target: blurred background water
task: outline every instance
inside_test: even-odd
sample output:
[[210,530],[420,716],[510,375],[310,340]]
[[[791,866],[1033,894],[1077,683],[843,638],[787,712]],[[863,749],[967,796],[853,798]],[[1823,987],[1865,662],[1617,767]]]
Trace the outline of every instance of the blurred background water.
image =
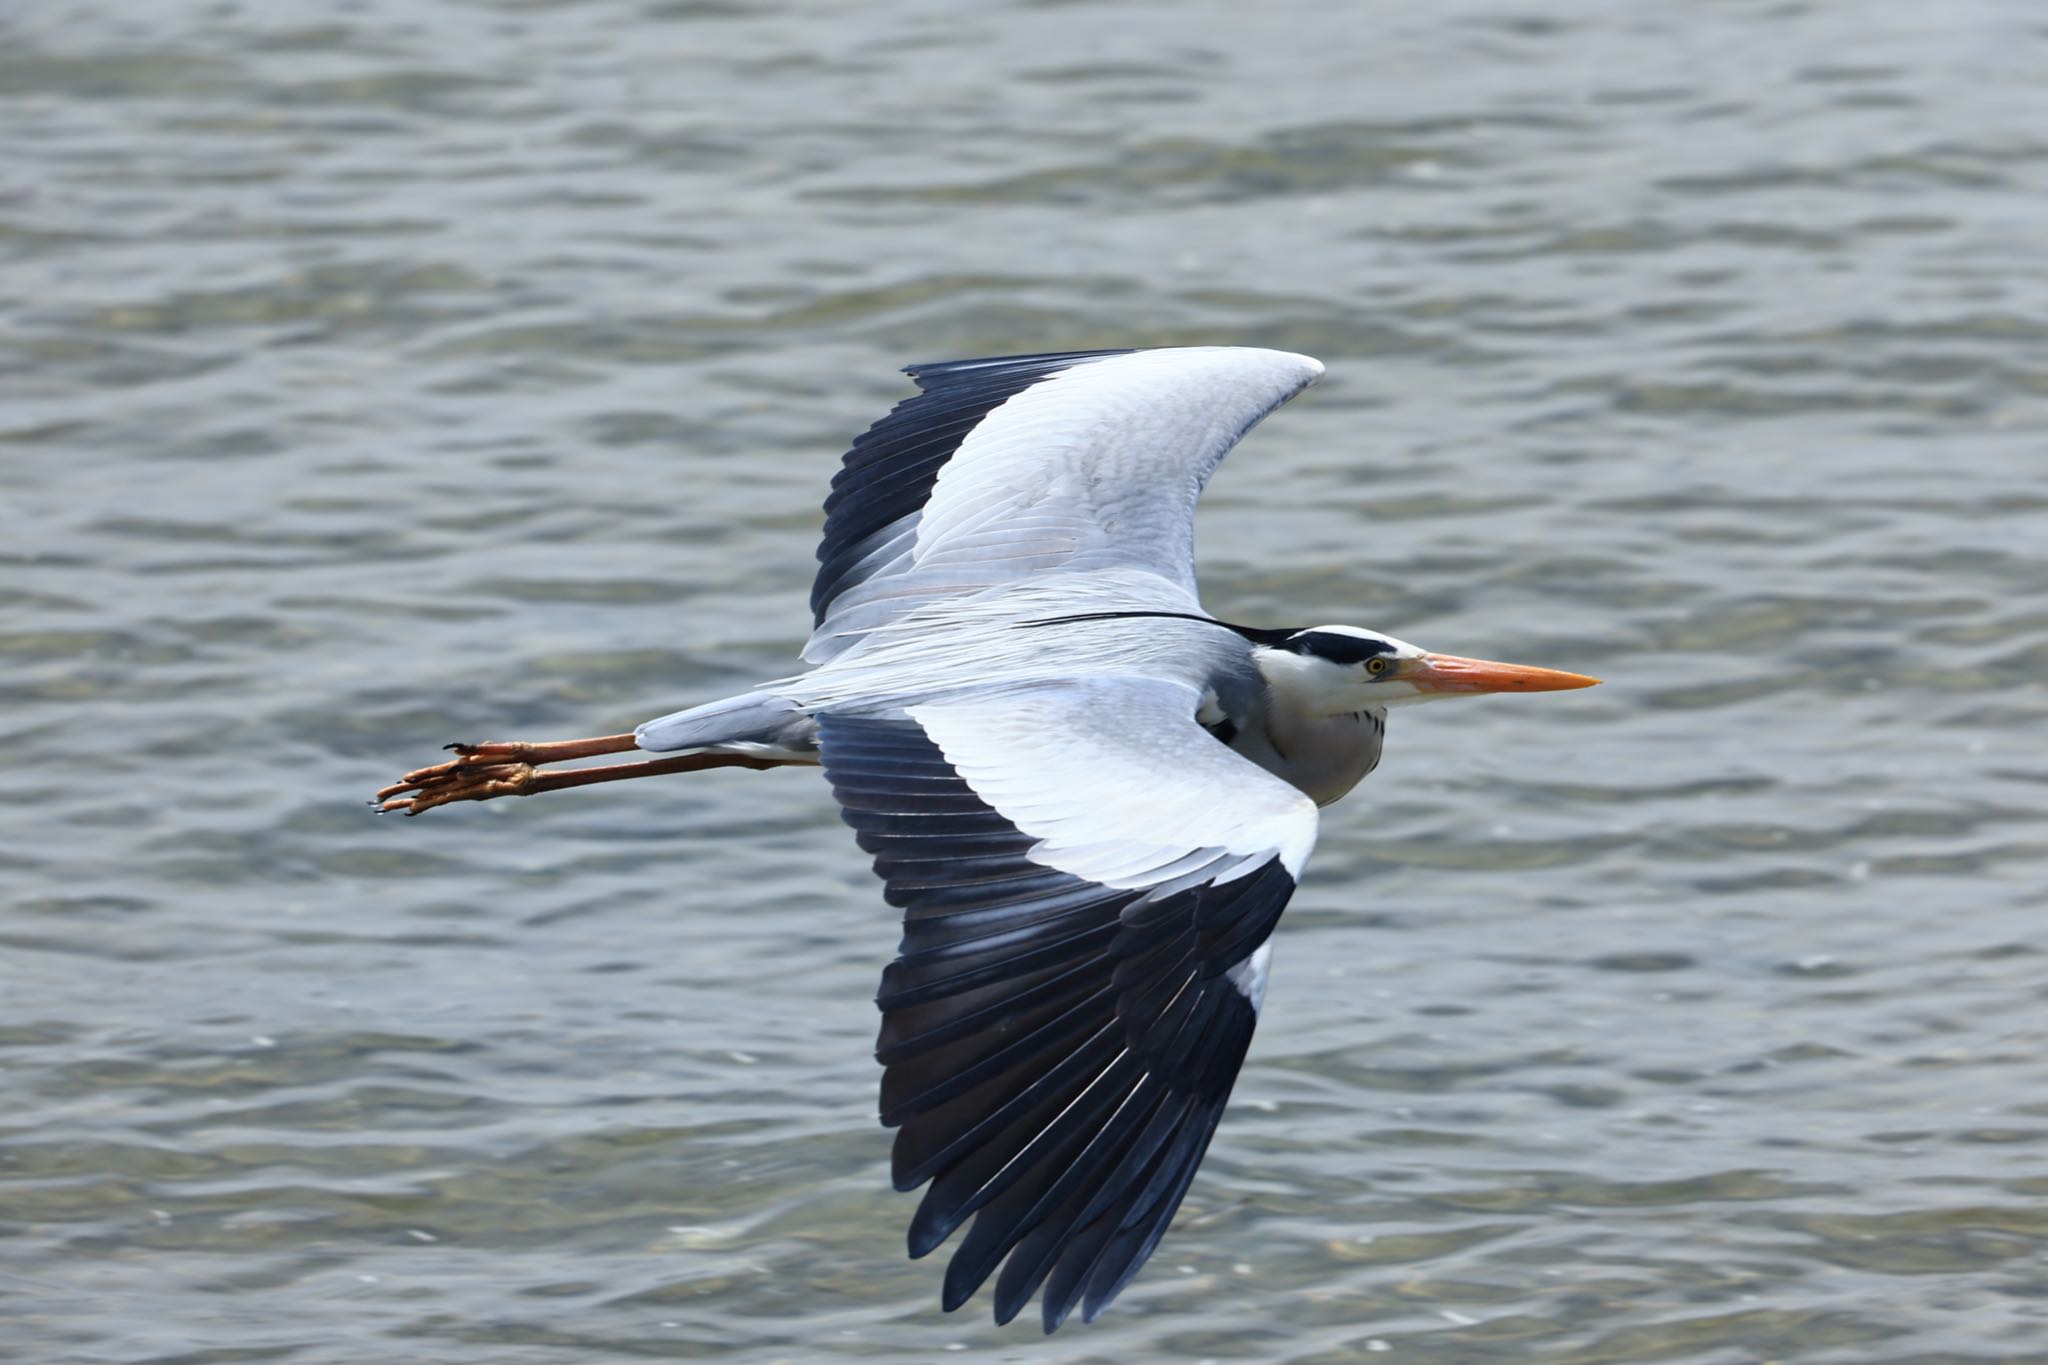
[[[0,15],[0,1066],[0,1357],[37,1362],[563,1362],[611,1359],[1135,1361],[1919,1362],[2048,1360],[2048,833],[2048,108],[2042,11],[2030,3],[1441,4],[648,0],[28,1]],[[966,354],[1183,342],[1260,343],[1321,356],[1330,378],[1258,431],[1214,485],[1200,528],[1208,604],[1252,623],[1360,621],[1439,649],[1581,668],[1609,679],[1597,692],[1399,713],[1383,769],[1326,820],[1311,876],[1280,929],[1267,1017],[1214,1150],[1149,1272],[1100,1324],[1052,1338],[937,1310],[938,1263],[907,1263],[868,1054],[892,917],[813,773],[714,774],[376,821],[361,801],[446,740],[607,732],[791,668],[825,483],[849,437],[908,390],[897,365]]]

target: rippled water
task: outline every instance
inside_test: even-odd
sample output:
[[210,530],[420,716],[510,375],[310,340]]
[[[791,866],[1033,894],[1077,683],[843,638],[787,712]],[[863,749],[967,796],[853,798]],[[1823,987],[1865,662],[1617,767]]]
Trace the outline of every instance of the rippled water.
[[[27,1361],[562,1362],[621,1358],[1130,1360],[1667,1362],[2048,1360],[2048,833],[2048,98],[2031,4],[1426,5],[573,3],[121,4],[17,5],[0,22],[0,662],[0,870],[0,1355]],[[1437,648],[1590,670],[1603,689],[1397,714],[1387,764],[1326,822],[1311,876],[1282,926],[1265,1022],[1215,1147],[1160,1255],[1106,1319],[1052,1339],[937,1310],[938,1264],[906,1262],[868,1055],[892,919],[814,773],[710,774],[377,822],[361,799],[445,740],[606,732],[791,666],[824,484],[846,439],[906,390],[896,365],[953,355],[1178,341],[1273,344],[1321,356],[1330,379],[1261,429],[1216,483],[1201,528],[1209,604],[1252,622],[1362,621]]]

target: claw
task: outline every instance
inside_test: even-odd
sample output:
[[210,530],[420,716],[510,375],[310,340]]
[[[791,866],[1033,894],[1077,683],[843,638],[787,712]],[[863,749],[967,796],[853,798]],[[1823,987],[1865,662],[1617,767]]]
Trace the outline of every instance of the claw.
[[410,816],[440,805],[463,800],[484,800],[502,796],[524,794],[536,771],[526,763],[469,763],[462,759],[409,773],[399,782],[380,790],[373,802],[381,811],[402,810]]
[[538,765],[637,749],[635,737],[629,733],[585,739],[536,743],[497,741],[479,743],[457,742],[442,746],[456,757],[404,773],[398,781],[379,790],[370,803],[381,811],[401,810],[410,816],[453,801],[483,800],[584,783],[590,779],[561,774],[539,781]]

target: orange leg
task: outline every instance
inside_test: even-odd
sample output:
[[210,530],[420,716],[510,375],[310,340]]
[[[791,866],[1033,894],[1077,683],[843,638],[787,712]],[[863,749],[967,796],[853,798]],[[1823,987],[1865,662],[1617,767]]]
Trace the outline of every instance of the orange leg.
[[459,757],[406,773],[399,781],[380,790],[370,803],[381,812],[401,811],[410,816],[454,801],[491,799],[499,796],[524,795],[632,778],[723,767],[741,767],[762,770],[794,761],[721,753],[689,754],[643,762],[549,772],[537,771],[540,764],[637,749],[633,734],[539,743],[502,742],[448,745]]

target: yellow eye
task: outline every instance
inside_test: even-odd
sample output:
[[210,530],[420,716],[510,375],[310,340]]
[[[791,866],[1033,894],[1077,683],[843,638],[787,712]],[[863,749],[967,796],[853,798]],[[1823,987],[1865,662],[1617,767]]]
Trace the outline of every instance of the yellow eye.
[[1369,659],[1366,664],[1366,669],[1369,674],[1376,676],[1384,674],[1393,666],[1391,660],[1382,654]]

